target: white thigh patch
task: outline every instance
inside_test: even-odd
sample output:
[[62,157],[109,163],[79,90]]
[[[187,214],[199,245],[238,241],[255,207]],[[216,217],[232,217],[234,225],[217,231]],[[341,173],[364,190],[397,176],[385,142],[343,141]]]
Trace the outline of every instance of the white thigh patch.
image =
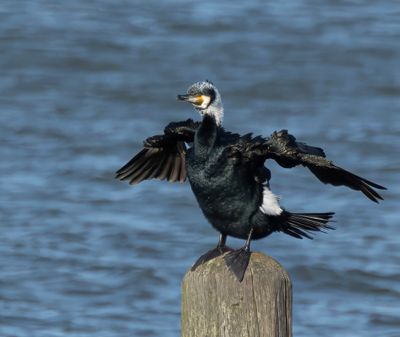
[[267,186],[264,186],[263,193],[263,198],[262,205],[259,207],[262,212],[267,215],[271,215],[275,216],[280,215],[283,211],[278,202],[278,197],[271,192]]

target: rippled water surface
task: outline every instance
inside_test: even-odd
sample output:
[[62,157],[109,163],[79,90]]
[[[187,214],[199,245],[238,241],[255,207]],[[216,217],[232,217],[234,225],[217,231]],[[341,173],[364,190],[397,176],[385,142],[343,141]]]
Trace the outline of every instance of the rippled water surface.
[[[112,173],[140,149],[143,138],[159,133],[168,122],[199,117],[188,107],[175,101],[175,95],[184,91],[191,82],[208,78],[216,84],[222,93],[226,111],[225,125],[229,130],[267,135],[276,129],[287,128],[301,140],[324,147],[329,157],[339,164],[388,187],[383,203],[376,205],[354,191],[322,185],[303,169],[285,170],[271,164],[273,191],[282,196],[282,204],[292,211],[336,211],[336,230],[308,242],[277,234],[254,244],[254,248],[273,256],[288,269],[294,284],[294,336],[400,336],[400,241],[399,202],[400,138],[400,6],[395,2],[371,1],[284,1],[267,3],[253,0],[240,4],[228,1],[211,2],[165,1],[23,1],[3,0],[0,5],[0,189],[0,336],[26,337],[67,336],[178,336],[180,328],[180,281],[187,269],[199,255],[215,244],[218,236],[201,214],[188,185],[152,181],[133,187],[114,180]],[[232,246],[239,246],[241,241],[231,240]]]

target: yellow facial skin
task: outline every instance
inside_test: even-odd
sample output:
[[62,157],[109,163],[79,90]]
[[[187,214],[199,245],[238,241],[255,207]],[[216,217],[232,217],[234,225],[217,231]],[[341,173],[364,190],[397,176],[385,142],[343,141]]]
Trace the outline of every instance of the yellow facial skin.
[[210,96],[205,95],[201,95],[196,97],[194,102],[193,103],[198,106],[199,106],[204,109],[205,108],[207,108],[211,100]]
[[201,95],[196,97],[195,98],[195,99],[193,103],[197,105],[202,105],[203,101],[203,97],[205,96]]

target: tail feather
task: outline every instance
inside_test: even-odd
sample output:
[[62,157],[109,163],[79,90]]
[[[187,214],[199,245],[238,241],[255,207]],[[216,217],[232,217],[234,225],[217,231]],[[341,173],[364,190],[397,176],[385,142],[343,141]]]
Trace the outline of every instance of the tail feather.
[[312,232],[318,231],[323,232],[327,229],[335,229],[327,223],[332,221],[331,219],[335,213],[330,212],[326,213],[292,213],[284,211],[281,215],[277,217],[279,224],[277,224],[277,230],[285,233],[294,237],[301,239],[305,237],[312,240]]

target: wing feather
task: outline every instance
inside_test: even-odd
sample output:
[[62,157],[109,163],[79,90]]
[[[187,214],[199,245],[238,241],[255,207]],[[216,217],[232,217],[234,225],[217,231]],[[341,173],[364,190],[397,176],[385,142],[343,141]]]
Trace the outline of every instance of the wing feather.
[[285,129],[274,133],[267,139],[259,136],[252,138],[251,134],[244,135],[227,148],[227,156],[234,158],[234,162],[241,164],[245,163],[251,168],[255,180],[261,183],[270,179],[269,171],[264,166],[265,159],[273,159],[281,166],[285,168],[291,168],[300,165],[307,167],[320,181],[326,184],[331,184],[335,186],[346,186],[352,189],[360,191],[368,198],[376,203],[384,198],[374,189],[384,190],[386,188],[362,177],[356,175],[338,166],[334,165],[331,161],[327,159],[323,149],[305,144],[301,142],[297,142],[295,137],[291,135]]
[[386,188],[350,172],[335,165],[327,159],[324,152],[321,148],[310,146],[304,143],[297,142],[295,137],[289,134],[286,129],[278,132],[274,132],[269,139],[266,139],[262,153],[264,159],[274,159],[281,167],[290,168],[298,165],[302,165],[306,167],[323,183],[338,186],[344,185],[352,189],[361,191],[366,197],[375,202],[383,199],[381,195],[373,189],[385,190]]
[[200,125],[200,122],[193,122],[190,118],[186,121],[168,124],[164,131],[164,135],[158,135],[148,138],[144,143],[144,148],[127,163],[116,172],[116,178],[122,180],[127,180],[132,185],[137,184],[144,180],[153,179],[167,180],[171,182],[179,181],[183,183],[186,179],[186,174],[185,159],[186,153],[185,142],[189,143],[193,142],[195,132]]

